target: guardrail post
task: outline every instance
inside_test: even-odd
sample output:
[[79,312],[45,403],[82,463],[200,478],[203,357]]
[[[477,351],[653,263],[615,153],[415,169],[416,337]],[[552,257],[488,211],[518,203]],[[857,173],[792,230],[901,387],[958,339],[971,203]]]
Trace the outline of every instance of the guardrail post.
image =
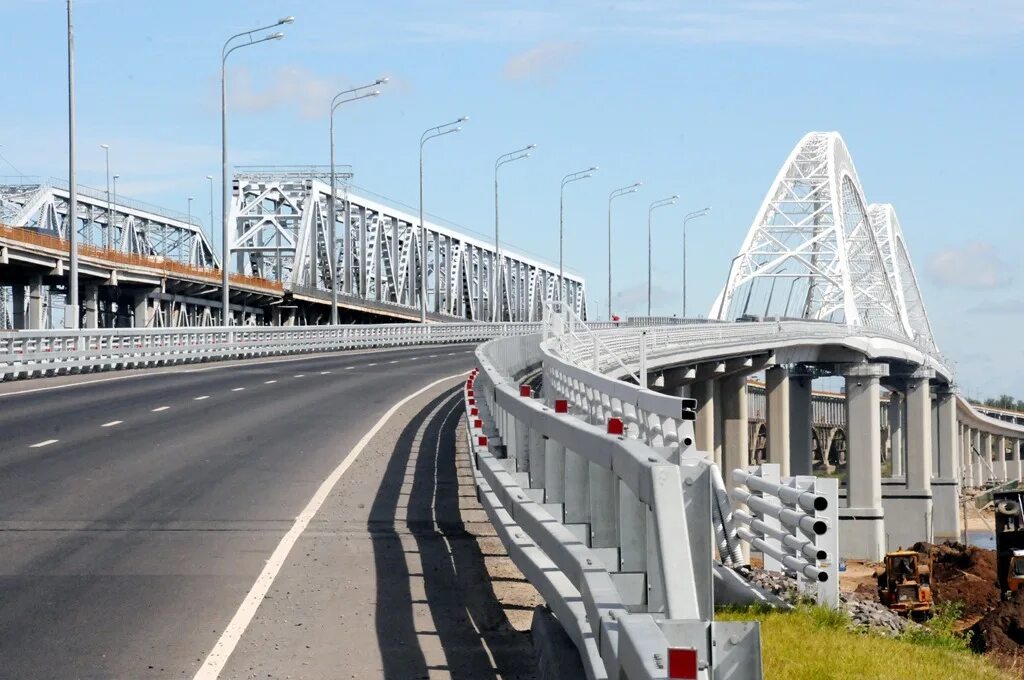
[[647,364],[647,333],[645,331],[641,333],[639,341],[639,364],[638,373],[639,387],[642,389],[648,389]]
[[[589,467],[590,524],[591,547],[600,548],[618,547],[618,501],[617,497],[618,480],[612,470],[590,462]],[[613,418],[607,421],[607,431],[610,436],[623,436],[623,425],[621,420]]]

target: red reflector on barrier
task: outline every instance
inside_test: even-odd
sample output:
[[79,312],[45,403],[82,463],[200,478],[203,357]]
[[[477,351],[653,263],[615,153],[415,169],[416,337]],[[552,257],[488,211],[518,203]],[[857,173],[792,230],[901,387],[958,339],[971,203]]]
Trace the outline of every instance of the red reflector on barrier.
[[475,405],[475,399],[473,398],[469,398],[468,401],[469,405],[471,406]]
[[481,419],[475,419],[474,422],[473,427],[478,429],[482,429],[483,424]]
[[478,445],[481,446],[487,446],[488,444],[488,438],[485,436],[479,436],[478,441]]
[[474,397],[474,391],[471,387],[469,390],[468,388],[467,395],[470,397]]
[[624,428],[622,420],[618,418],[610,418],[607,423],[607,433],[613,435],[623,435],[624,431]]
[[555,413],[568,413],[568,405],[567,400],[563,399],[557,399],[555,402]]
[[696,649],[680,648],[668,648],[668,678],[675,680],[696,680],[698,677],[698,659]]
[[473,416],[477,416],[479,413],[478,408],[474,407],[471,407],[470,411],[470,415]]
[[532,397],[532,389],[529,385],[520,385],[520,397]]

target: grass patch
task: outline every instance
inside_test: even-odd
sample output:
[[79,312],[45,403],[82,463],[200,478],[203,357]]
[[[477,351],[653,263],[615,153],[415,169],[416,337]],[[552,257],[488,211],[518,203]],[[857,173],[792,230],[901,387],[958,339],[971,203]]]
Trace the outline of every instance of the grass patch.
[[890,638],[870,633],[853,632],[847,629],[848,618],[842,613],[815,606],[801,606],[791,612],[758,609],[721,611],[716,615],[719,620],[757,620],[761,622],[762,651],[765,680],[862,680],[870,678],[884,678],[888,680],[962,680],[996,680],[1004,676],[987,660],[968,651],[964,640],[953,635],[951,621],[955,620],[955,609],[948,608],[933,620],[934,624],[912,635]]

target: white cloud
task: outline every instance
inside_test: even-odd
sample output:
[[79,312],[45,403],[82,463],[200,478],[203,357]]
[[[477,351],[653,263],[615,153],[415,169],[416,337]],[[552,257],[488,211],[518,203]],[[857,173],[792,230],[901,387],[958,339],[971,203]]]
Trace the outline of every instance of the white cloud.
[[547,41],[539,44],[523,52],[518,53],[509,58],[503,69],[503,75],[507,80],[516,81],[536,80],[550,82],[557,78],[558,73],[564,69],[571,58],[580,51],[580,45],[576,43],[553,41]]
[[319,77],[302,66],[294,65],[284,65],[273,70],[268,77],[255,83],[252,72],[248,69],[240,68],[232,72],[228,96],[231,109],[253,113],[260,113],[275,109],[287,107],[295,108],[301,117],[308,119],[324,118],[333,96],[344,87],[329,80]]
[[992,289],[1004,287],[1012,282],[1009,266],[1003,261],[993,244],[976,241],[972,241],[962,246],[944,249],[933,254],[927,264],[927,271],[936,282],[942,285],[973,289]]

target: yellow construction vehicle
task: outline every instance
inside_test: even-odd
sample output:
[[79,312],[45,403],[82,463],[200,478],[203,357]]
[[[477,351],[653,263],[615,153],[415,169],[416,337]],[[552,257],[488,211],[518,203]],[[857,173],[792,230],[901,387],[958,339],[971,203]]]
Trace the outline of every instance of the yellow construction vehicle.
[[931,616],[933,603],[930,586],[931,572],[931,565],[925,563],[925,557],[914,551],[899,550],[887,554],[883,565],[876,570],[875,575],[877,581],[879,601],[894,611],[902,615],[923,618]]

